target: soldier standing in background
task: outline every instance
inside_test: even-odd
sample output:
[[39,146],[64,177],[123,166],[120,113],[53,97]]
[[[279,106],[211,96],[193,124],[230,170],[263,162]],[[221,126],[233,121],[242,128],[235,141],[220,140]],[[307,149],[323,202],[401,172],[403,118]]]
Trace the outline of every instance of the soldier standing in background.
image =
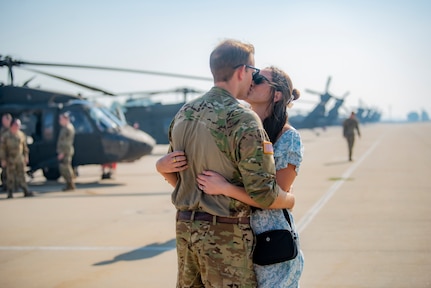
[[68,112],[66,112],[60,115],[59,120],[61,127],[57,144],[57,149],[59,164],[59,168],[61,176],[66,180],[66,186],[61,190],[66,191],[70,191],[75,190],[74,176],[74,172],[72,166],[72,160],[74,153],[74,148],[73,144],[74,142],[75,130],[73,126],[70,122],[70,116]]
[[25,178],[25,167],[29,160],[29,150],[26,141],[26,135],[20,130],[21,126],[21,121],[18,119],[14,119],[11,124],[9,131],[1,138],[0,153],[1,163],[2,167],[7,167],[6,173],[7,181],[7,190],[8,194],[7,198],[13,198],[13,192],[17,192],[18,188],[22,188],[24,192],[24,197],[28,197],[33,196],[33,192],[29,192]]
[[[9,130],[12,119],[12,117],[10,113],[7,113],[2,116],[2,125],[0,131],[0,144],[2,138]],[[6,187],[7,182],[6,173],[6,167],[5,167],[3,168],[2,169],[1,175],[2,189],[3,191],[7,191],[7,185]],[[0,164],[1,162],[1,157],[0,159]]]
[[359,138],[360,136],[359,123],[355,116],[355,112],[351,112],[351,113],[350,117],[343,122],[343,136],[346,138],[348,145],[349,161],[353,161],[352,156],[353,149],[355,138],[355,129],[357,132]]

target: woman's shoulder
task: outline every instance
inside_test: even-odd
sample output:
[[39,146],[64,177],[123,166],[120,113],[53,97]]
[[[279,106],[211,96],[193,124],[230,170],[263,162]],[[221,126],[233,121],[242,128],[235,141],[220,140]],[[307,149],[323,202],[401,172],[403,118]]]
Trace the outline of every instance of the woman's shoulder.
[[283,129],[279,138],[276,143],[281,142],[279,143],[284,143],[290,145],[296,144],[300,144],[302,143],[301,140],[300,133],[293,127],[289,125],[285,125]]
[[277,170],[285,168],[290,164],[295,165],[296,167],[296,171],[298,174],[300,164],[302,163],[303,153],[303,147],[299,132],[290,125],[288,129],[284,130],[282,134],[277,141],[274,146],[274,157],[276,161]]

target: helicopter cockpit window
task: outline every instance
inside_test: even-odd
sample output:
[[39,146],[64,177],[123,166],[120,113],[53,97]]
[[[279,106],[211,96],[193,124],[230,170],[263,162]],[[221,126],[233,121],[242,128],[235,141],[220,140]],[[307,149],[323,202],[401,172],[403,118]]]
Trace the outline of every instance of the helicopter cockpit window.
[[100,107],[107,116],[119,126],[123,126],[128,124],[127,123],[124,113],[121,109],[118,109],[116,108],[112,110],[106,107],[102,107],[104,106]]
[[26,112],[20,115],[20,119],[22,123],[22,127],[21,128],[27,137],[27,140],[28,144],[32,144],[33,142],[41,140],[42,136],[41,127],[41,115],[40,111],[29,111],[31,112]]
[[98,107],[92,107],[90,110],[90,114],[91,118],[95,121],[96,125],[100,131],[103,131],[118,130],[120,126],[118,122],[113,120],[111,115],[110,115],[108,111],[104,111],[104,110]]
[[42,128],[43,139],[46,141],[50,141],[54,140],[54,123],[56,120],[54,116],[54,113],[50,111],[47,111],[43,119],[43,130]]
[[70,118],[71,122],[74,127],[76,135],[77,134],[88,134],[93,132],[93,128],[90,121],[86,115],[80,111],[69,111],[70,113]]

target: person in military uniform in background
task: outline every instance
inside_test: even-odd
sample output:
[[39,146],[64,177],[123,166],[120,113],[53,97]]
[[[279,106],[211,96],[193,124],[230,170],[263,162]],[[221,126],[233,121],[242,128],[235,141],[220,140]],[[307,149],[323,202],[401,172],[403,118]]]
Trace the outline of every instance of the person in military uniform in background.
[[107,179],[112,179],[114,174],[115,174],[117,166],[117,163],[115,162],[111,163],[108,163],[102,164],[102,176],[101,178],[102,180]]
[[351,112],[351,113],[350,117],[343,122],[343,136],[346,138],[348,146],[348,151],[349,161],[353,161],[352,157],[353,149],[355,138],[355,129],[357,132],[359,138],[360,136],[359,123],[356,117],[354,112]]
[[[0,144],[1,142],[2,136],[6,134],[7,131],[9,131],[10,126],[12,119],[12,117],[10,113],[7,113],[2,116],[2,125],[0,131]],[[2,169],[1,175],[2,189],[3,191],[7,191],[6,168],[7,167],[3,168]],[[0,159],[0,164],[1,162],[1,157]]]
[[70,116],[68,112],[62,113],[59,118],[59,122],[61,126],[57,144],[57,151],[59,163],[59,168],[61,176],[66,180],[66,186],[61,190],[66,191],[70,191],[75,190],[75,185],[74,181],[75,175],[72,166],[72,160],[74,153],[74,148],[73,144],[74,142],[75,130],[73,126],[70,122]]
[[13,198],[13,192],[17,192],[18,188],[22,188],[24,192],[24,197],[28,197],[33,196],[33,193],[28,190],[27,184],[25,178],[25,168],[29,160],[29,150],[26,141],[26,135],[20,130],[21,126],[21,121],[18,119],[14,119],[11,124],[9,131],[3,136],[2,136],[0,148],[0,155],[2,167],[7,167],[6,171],[7,183],[7,190],[8,194],[7,198]]

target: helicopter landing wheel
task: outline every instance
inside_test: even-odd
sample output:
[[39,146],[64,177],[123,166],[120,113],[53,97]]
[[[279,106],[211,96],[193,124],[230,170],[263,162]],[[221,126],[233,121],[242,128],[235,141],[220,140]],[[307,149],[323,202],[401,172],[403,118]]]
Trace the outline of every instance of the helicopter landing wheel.
[[44,177],[48,180],[58,180],[58,179],[60,176],[60,172],[58,168],[50,168],[46,167],[44,168],[43,169],[43,173]]

